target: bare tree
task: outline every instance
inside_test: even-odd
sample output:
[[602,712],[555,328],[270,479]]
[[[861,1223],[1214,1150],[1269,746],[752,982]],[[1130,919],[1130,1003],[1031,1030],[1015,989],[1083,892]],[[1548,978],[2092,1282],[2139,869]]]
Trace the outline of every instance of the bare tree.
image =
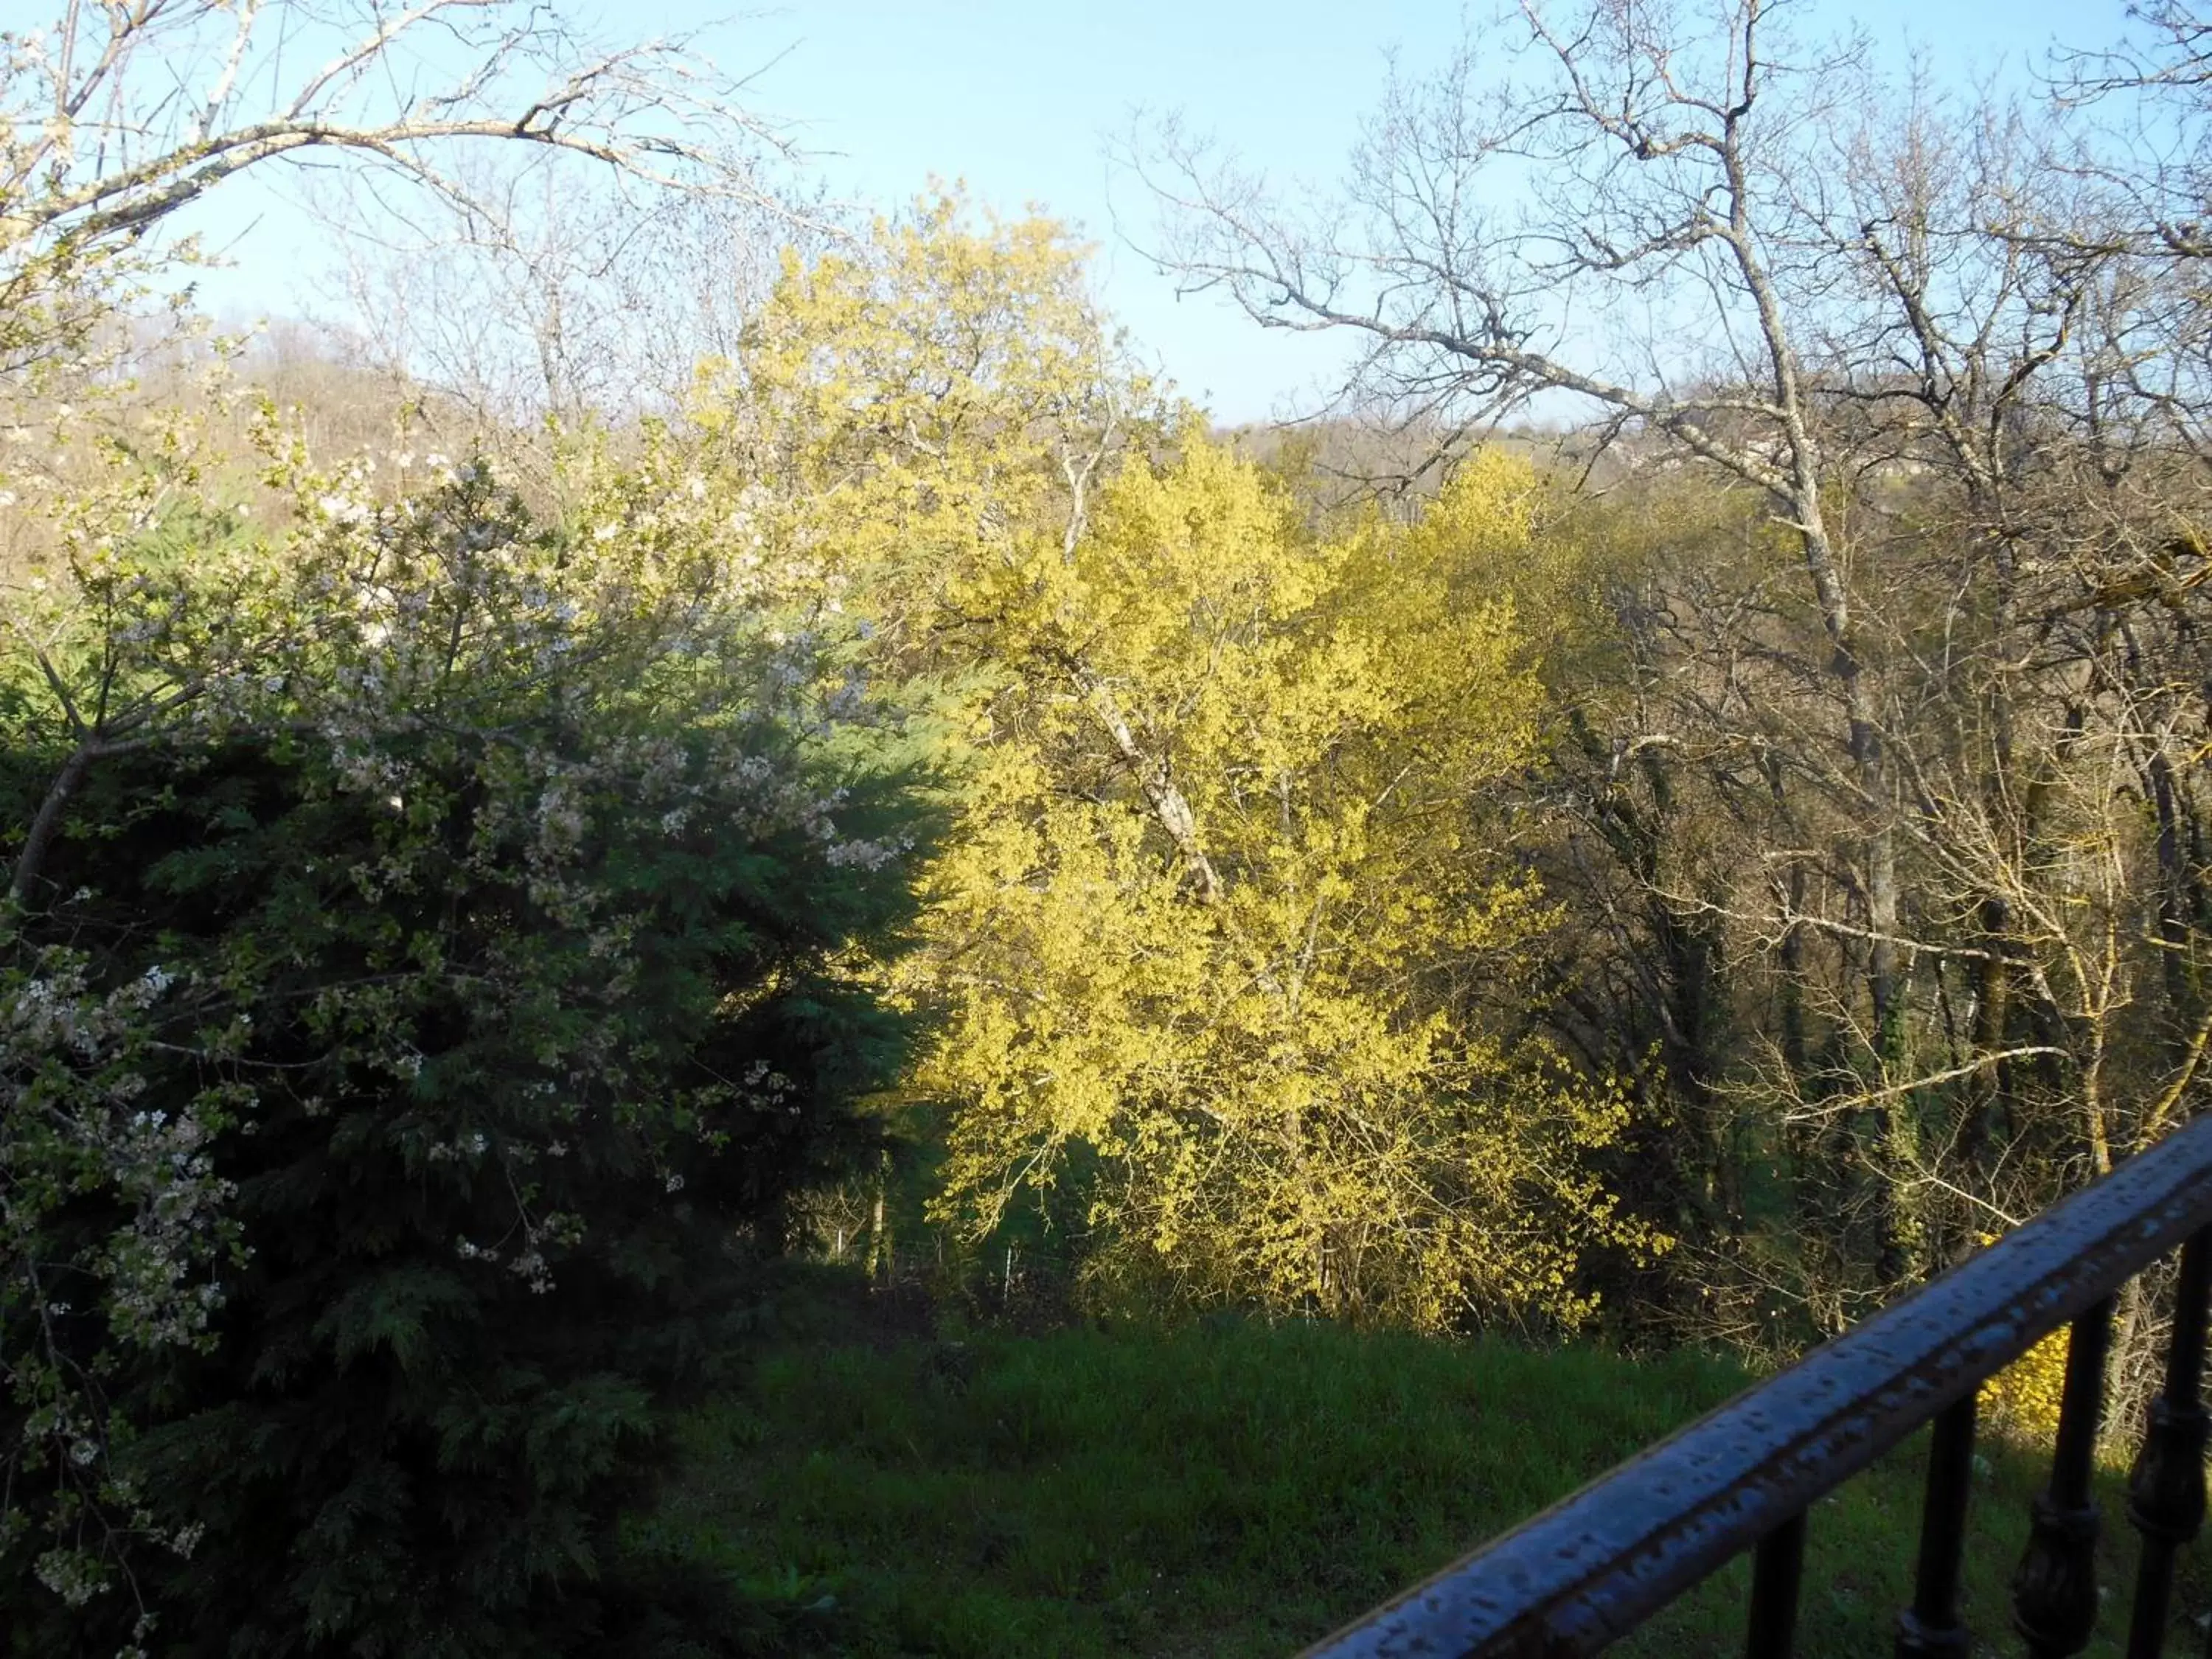
[[329,208],[343,262],[332,286],[341,291],[347,325],[361,331],[380,368],[434,390],[483,428],[513,434],[670,410],[684,402],[702,361],[734,359],[744,325],[776,279],[778,250],[835,236],[832,211],[817,204],[765,204],[669,191],[642,203],[608,182],[573,178],[573,169],[535,167],[471,182],[470,205],[440,199],[401,215],[368,202]]
[[1841,717],[1843,783],[1861,815],[1869,988],[1877,1030],[1891,1018],[1898,980],[1893,801],[1874,687],[1824,494],[1827,473],[1796,303],[1827,251],[1790,178],[1865,78],[1853,48],[1797,60],[1783,55],[1765,0],[1734,0],[1698,30],[1670,9],[1603,0],[1561,21],[1530,1],[1521,12],[1528,83],[1480,84],[1471,47],[1434,81],[1397,88],[1356,158],[1346,203],[1321,209],[1312,232],[1277,210],[1255,180],[1237,177],[1170,129],[1152,179],[1176,210],[1167,259],[1194,285],[1225,288],[1254,319],[1273,327],[1355,329],[1371,341],[1361,370],[1369,386],[1395,404],[1455,412],[1460,424],[1481,422],[1543,392],[1569,393],[1597,410],[1609,434],[1656,439],[1759,491],[1796,539],[1830,647],[1828,667]]
[[609,46],[592,42],[552,7],[515,0],[115,0],[97,6],[68,0],[43,27],[0,32],[0,363],[39,362],[87,322],[86,294],[131,260],[148,232],[243,169],[338,156],[491,213],[459,158],[471,147],[523,147],[580,158],[637,185],[752,202],[763,200],[762,160],[785,144],[776,128],[746,110],[744,83],[716,70],[681,39]]

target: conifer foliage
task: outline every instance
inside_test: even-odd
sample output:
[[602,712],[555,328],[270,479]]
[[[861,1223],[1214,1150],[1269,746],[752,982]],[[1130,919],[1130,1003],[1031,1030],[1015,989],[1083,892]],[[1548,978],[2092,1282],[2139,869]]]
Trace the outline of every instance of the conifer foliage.
[[18,858],[0,1007],[5,1390],[0,1407],[9,1498],[0,1609],[23,1652],[449,1655],[619,1651],[670,1627],[683,1587],[645,1584],[614,1548],[617,1518],[656,1466],[661,1407],[708,1375],[758,1304],[757,1261],[781,1247],[782,1200],[869,1141],[854,1102],[896,1069],[901,1036],[853,966],[900,925],[905,852],[922,830],[896,729],[759,574],[731,568],[743,528],[699,483],[647,465],[596,487],[568,532],[538,530],[480,467],[441,465],[424,487],[379,499],[366,474],[319,479],[279,453],[270,476],[297,520],[283,537],[253,536],[210,506],[149,514],[131,491],[81,507],[37,647],[11,655],[0,787],[30,835]]

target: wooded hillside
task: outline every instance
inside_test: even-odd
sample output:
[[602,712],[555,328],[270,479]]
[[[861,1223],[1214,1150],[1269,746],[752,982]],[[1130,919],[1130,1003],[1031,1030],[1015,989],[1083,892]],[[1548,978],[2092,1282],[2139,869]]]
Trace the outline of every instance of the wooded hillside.
[[[1342,396],[1304,421],[1226,432],[1152,368],[1098,299],[1089,246],[1050,216],[999,217],[956,190],[879,210],[826,206],[743,87],[667,43],[599,47],[542,7],[131,0],[0,33],[0,1604],[15,1654],[744,1651],[728,1576],[623,1532],[660,1488],[677,1414],[742,1376],[795,1261],[828,1261],[954,1317],[1180,1324],[1204,1314],[1781,1360],[1837,1332],[2193,1117],[2212,1086],[2212,24],[2173,0],[2045,61],[2038,94],[2008,101],[1885,81],[1863,47],[1755,1],[1525,9],[1503,48],[1407,68],[1335,193],[1299,198],[1166,122],[1131,157],[1162,216],[1161,260],[1271,327],[1356,341]],[[225,338],[177,285],[195,201],[307,154],[341,166],[359,232],[403,198],[422,246],[356,252],[374,329]],[[2118,1398],[2142,1395],[2156,1286],[2122,1306]],[[2023,1434],[2049,1389],[2046,1353],[2002,1387]],[[452,299],[495,269],[520,298],[474,316]]]

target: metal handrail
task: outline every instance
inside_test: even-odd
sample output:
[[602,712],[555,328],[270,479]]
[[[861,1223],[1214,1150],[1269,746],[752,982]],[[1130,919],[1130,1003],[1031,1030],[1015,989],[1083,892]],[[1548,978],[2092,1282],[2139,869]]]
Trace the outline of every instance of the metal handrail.
[[1808,1508],[1929,1421],[1936,1421],[1914,1603],[1899,1616],[1899,1656],[1966,1655],[1970,1646],[1955,1605],[1977,1392],[1983,1381],[2063,1324],[2073,1323],[2051,1486],[2037,1501],[2029,1547],[2014,1582],[2014,1621],[2035,1659],[2059,1659],[2085,1645],[2098,1608],[2094,1575],[2097,1516],[2088,1491],[2114,1296],[2125,1281],[2186,1243],[2166,1377],[2130,1487],[2130,1514],[2145,1540],[2129,1656],[2146,1659],[2160,1652],[2175,1548],[2195,1534],[2204,1511],[2205,1413],[2199,1398],[2212,1245],[2212,1117],[2201,1118],[1881,1312],[1310,1650],[1305,1659],[1410,1659],[1410,1656],[1560,1659],[1598,1652],[1737,1555],[1757,1550],[1747,1646],[1753,1659],[1778,1659],[1790,1653]]

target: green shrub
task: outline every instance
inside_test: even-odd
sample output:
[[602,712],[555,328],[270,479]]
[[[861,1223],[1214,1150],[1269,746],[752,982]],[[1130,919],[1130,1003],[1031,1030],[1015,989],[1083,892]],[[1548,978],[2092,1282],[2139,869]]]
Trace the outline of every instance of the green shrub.
[[[311,506],[280,556],[214,538],[181,561],[156,539],[137,551],[123,613],[155,594],[198,665],[143,659],[111,703],[156,712],[135,726],[88,732],[16,684],[0,782],[26,825],[89,749],[13,915],[3,983],[7,1274],[0,1286],[1,1436],[13,1446],[0,1607],[19,1651],[448,1656],[603,1651],[712,1630],[712,1595],[612,1547],[617,1512],[645,1492],[663,1454],[662,1414],[740,1342],[790,1194],[875,1145],[854,1103],[896,1069],[902,1030],[868,989],[862,947],[888,943],[908,905],[898,854],[923,830],[896,734],[847,692],[826,712],[819,647],[770,636],[761,609],[729,599],[711,543],[672,534],[645,491],[599,504],[614,532],[577,544],[535,532],[479,474],[392,507]],[[108,616],[62,672],[94,675],[127,627]],[[210,605],[254,606],[255,660]],[[157,708],[192,674],[191,720]],[[83,607],[103,598],[97,568],[76,585]]]

